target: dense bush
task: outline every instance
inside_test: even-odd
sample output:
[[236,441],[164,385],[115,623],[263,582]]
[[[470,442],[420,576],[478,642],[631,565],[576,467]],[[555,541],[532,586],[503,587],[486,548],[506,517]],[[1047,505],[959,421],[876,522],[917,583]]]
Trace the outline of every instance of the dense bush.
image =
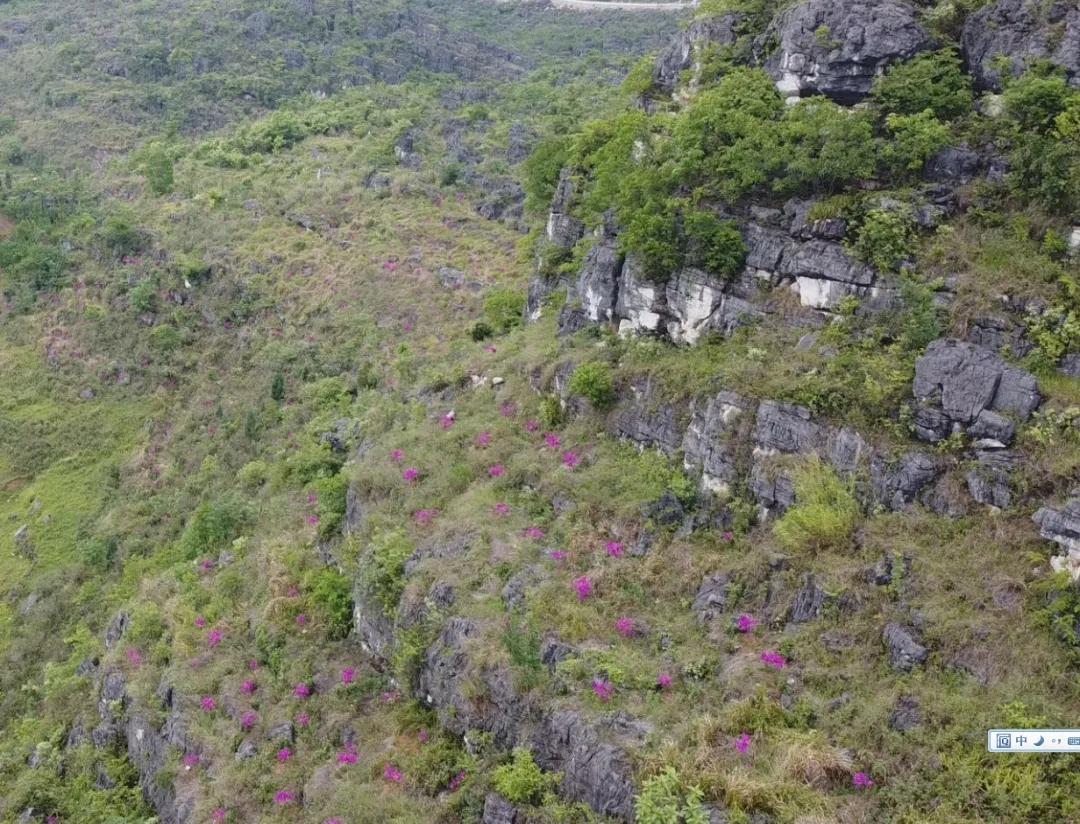
[[858,258],[883,271],[893,271],[899,268],[900,264],[909,259],[914,251],[914,225],[909,216],[895,210],[885,209],[874,209],[867,214],[859,227],[851,248]]
[[876,81],[873,90],[873,99],[885,114],[914,115],[929,110],[938,118],[951,119],[965,115],[971,110],[973,99],[970,77],[964,73],[959,55],[955,50],[945,50],[940,52],[923,54],[893,67]]
[[519,290],[504,288],[497,288],[490,291],[484,301],[484,307],[485,315],[490,326],[501,333],[505,333],[522,324],[524,320],[525,297]]
[[405,586],[405,563],[414,551],[414,547],[402,530],[378,532],[372,539],[361,572],[363,582],[370,593],[379,600],[385,610],[390,613],[396,608]]
[[243,507],[231,500],[221,500],[210,503],[205,503],[198,507],[190,519],[180,540],[180,548],[184,557],[190,560],[202,555],[208,555],[221,549],[238,536],[240,531],[248,519],[248,513]]
[[661,772],[644,781],[640,794],[635,799],[635,821],[639,824],[706,824],[709,820],[709,813],[701,802],[704,793],[698,788],[685,786],[674,767],[667,767]]
[[790,551],[813,552],[844,549],[849,543],[860,513],[859,506],[850,488],[827,466],[813,459],[795,471],[795,504],[775,523],[773,531],[779,542]]
[[614,383],[610,368],[605,364],[597,362],[580,365],[572,375],[567,388],[573,394],[587,398],[595,408],[602,410],[607,408],[615,401]]
[[332,640],[344,639],[351,631],[353,614],[352,585],[350,579],[332,568],[325,568],[314,574],[309,584],[311,600],[326,616],[328,627],[328,637]]
[[494,785],[498,792],[514,804],[529,804],[538,803],[545,793],[553,789],[561,779],[561,775],[544,773],[536,763],[530,751],[523,747],[518,747],[513,750],[511,762],[495,769],[492,776]]

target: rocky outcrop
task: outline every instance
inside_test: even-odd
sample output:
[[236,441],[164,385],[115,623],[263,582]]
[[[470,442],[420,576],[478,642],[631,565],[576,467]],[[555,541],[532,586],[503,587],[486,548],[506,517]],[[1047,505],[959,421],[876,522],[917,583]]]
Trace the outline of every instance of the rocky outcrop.
[[1065,550],[1065,555],[1052,558],[1051,563],[1055,571],[1067,571],[1076,579],[1080,579],[1080,497],[1074,497],[1061,507],[1043,507],[1034,514],[1033,519],[1039,528],[1041,537],[1056,543]]
[[1080,8],[1074,2],[1033,0],[998,0],[973,13],[965,23],[961,39],[964,58],[979,90],[1000,91],[1006,78],[1002,76],[1002,69],[1016,77],[1037,61],[1049,61],[1063,68],[1072,85],[1080,88]]
[[924,664],[928,656],[928,650],[916,640],[912,632],[897,624],[891,623],[886,625],[883,632],[883,641],[888,652],[890,664],[893,669],[904,672],[909,672],[917,666]]
[[588,252],[578,276],[576,288],[582,311],[589,322],[596,323],[611,323],[615,318],[615,313],[619,295],[620,276],[623,268],[624,258],[618,248],[618,242],[614,234],[605,232],[601,234]]
[[724,496],[739,476],[740,435],[744,435],[749,423],[749,413],[753,408],[752,403],[732,392],[721,392],[705,400],[696,400],[692,407],[691,419],[682,441],[685,469],[701,476],[702,488]]
[[516,807],[504,797],[496,793],[489,793],[485,798],[483,813],[481,824],[524,824],[525,820]]
[[547,242],[560,249],[570,249],[584,236],[584,224],[571,214],[577,187],[570,169],[562,169],[560,175],[551,206],[545,232]]
[[918,11],[914,5],[902,0],[853,0],[839,4],[833,0],[806,0],[780,14],[772,23],[762,39],[762,44],[778,44],[766,60],[766,68],[774,78],[781,93],[790,96],[804,97],[822,94],[845,106],[855,104],[868,95],[874,80],[891,65],[908,59],[933,47],[933,40],[918,22]]
[[684,72],[692,70],[695,75],[706,50],[730,48],[739,39],[739,30],[744,18],[739,14],[730,13],[719,16],[695,21],[686,29],[674,37],[667,47],[663,49],[657,58],[653,73],[654,87],[668,95],[674,91]]
[[907,508],[938,478],[942,471],[936,460],[931,456],[920,452],[909,452],[901,457],[897,464],[890,464],[881,456],[875,456],[871,462],[871,483],[874,499],[886,507],[895,511]]
[[818,587],[812,574],[807,573],[804,577],[803,585],[796,593],[788,615],[788,622],[792,624],[806,623],[819,617],[828,599],[826,592]]
[[704,579],[692,604],[692,609],[699,622],[707,623],[715,619],[725,610],[727,603],[728,589],[731,582],[730,576],[724,573],[717,573],[708,576]]
[[661,402],[648,379],[631,384],[631,396],[627,402],[621,403],[612,415],[614,432],[618,437],[631,441],[641,448],[656,448],[668,455],[672,455],[680,448],[683,438],[680,422],[680,411],[675,404]]
[[624,749],[603,737],[600,728],[575,711],[557,711],[545,718],[532,737],[532,749],[537,762],[545,770],[562,772],[564,777],[560,789],[560,795],[588,804],[596,813],[627,821],[633,820],[635,790],[631,765]]

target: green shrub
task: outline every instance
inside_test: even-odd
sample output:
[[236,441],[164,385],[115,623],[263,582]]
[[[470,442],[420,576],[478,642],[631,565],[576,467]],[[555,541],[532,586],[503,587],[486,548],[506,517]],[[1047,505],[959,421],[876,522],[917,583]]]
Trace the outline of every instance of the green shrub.
[[369,546],[361,572],[361,578],[367,590],[378,599],[387,613],[392,612],[397,606],[405,586],[405,565],[415,548],[402,530],[376,532]]
[[516,290],[505,288],[498,288],[491,291],[485,299],[484,306],[485,315],[490,326],[499,332],[505,333],[523,324],[526,298],[524,294]]
[[102,245],[112,256],[119,258],[136,254],[143,247],[143,237],[136,227],[124,216],[113,216],[108,219],[101,234]]
[[279,402],[283,401],[285,397],[285,379],[283,373],[277,372],[272,379],[270,393],[272,399]]
[[247,463],[237,471],[237,479],[242,486],[247,489],[255,489],[263,485],[269,477],[269,468],[265,461],[260,460],[256,460]]
[[526,208],[532,213],[541,213],[547,209],[553,198],[561,170],[568,160],[569,144],[567,138],[556,137],[543,140],[524,162],[522,167],[523,185],[526,195]]
[[876,81],[873,90],[873,98],[886,114],[914,115],[929,109],[937,118],[952,119],[966,114],[971,110],[973,99],[970,77],[964,72],[958,52],[950,49],[921,55],[893,67]]
[[497,791],[511,802],[517,804],[534,804],[539,802],[545,793],[554,789],[561,779],[561,774],[545,774],[536,763],[530,751],[523,747],[518,747],[513,750],[511,762],[497,767],[493,773],[493,782]]
[[782,546],[790,551],[814,552],[843,549],[849,544],[860,514],[860,508],[848,484],[842,481],[830,467],[814,458],[795,471],[795,502],[774,525],[774,534]]
[[180,547],[183,557],[189,560],[218,551],[236,538],[248,520],[248,512],[240,505],[228,499],[200,505],[189,520],[180,540]]
[[325,568],[314,574],[309,583],[310,596],[315,605],[321,610],[326,617],[328,626],[328,636],[332,641],[347,638],[352,626],[353,608],[351,579],[331,568]]
[[1071,88],[1063,75],[1035,70],[1027,73],[1021,78],[1010,84],[1004,93],[1005,113],[1019,127],[1021,134],[1025,132],[1048,133],[1055,127],[1057,118],[1067,110],[1071,99],[1080,94]]
[[571,377],[568,386],[569,391],[573,394],[585,397],[597,409],[602,410],[611,406],[616,397],[613,380],[610,368],[605,363],[594,362],[583,364],[577,368]]
[[129,306],[138,314],[150,313],[155,311],[157,299],[156,284],[152,278],[144,278],[129,292]]
[[707,824],[710,816],[701,801],[703,793],[699,787],[686,787],[674,767],[668,767],[644,782],[641,793],[635,797],[635,821],[639,824]]
[[490,325],[483,321],[477,321],[470,331],[470,335],[473,341],[479,342],[491,338],[495,332]]
[[893,210],[875,209],[867,213],[850,248],[859,259],[883,271],[896,271],[902,263],[911,258],[914,252],[914,227],[910,217]]
[[136,153],[134,159],[135,169],[145,177],[152,192],[159,195],[167,194],[173,190],[175,180],[174,171],[174,159],[172,151],[167,145],[159,141],[154,141],[149,143]]
[[562,403],[559,397],[553,394],[548,394],[541,399],[539,412],[540,420],[544,427],[548,429],[552,429],[560,427],[564,421],[565,415]]
[[714,214],[695,210],[684,215],[684,229],[689,247],[688,258],[690,262],[730,280],[741,272],[745,264],[747,250],[737,226],[732,221],[721,221]]
[[891,139],[884,144],[882,154],[884,163],[897,175],[903,177],[921,171],[929,159],[949,143],[951,131],[929,110],[910,115],[890,114],[885,121]]

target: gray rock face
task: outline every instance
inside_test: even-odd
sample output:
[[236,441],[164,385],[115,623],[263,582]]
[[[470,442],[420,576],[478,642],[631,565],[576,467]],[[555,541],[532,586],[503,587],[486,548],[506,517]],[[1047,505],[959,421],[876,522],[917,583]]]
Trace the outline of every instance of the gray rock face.
[[1044,507],[1040,509],[1034,514],[1033,519],[1038,526],[1042,537],[1057,543],[1069,552],[1080,558],[1080,498],[1073,498],[1060,508]]
[[692,609],[700,622],[707,623],[718,617],[726,609],[728,589],[731,577],[724,573],[717,573],[708,576],[704,579],[692,604]]
[[540,659],[550,673],[554,673],[560,663],[576,654],[576,649],[572,646],[563,642],[554,636],[547,636],[541,641],[540,652]]
[[915,666],[924,664],[928,656],[928,652],[926,648],[916,641],[910,631],[895,623],[890,623],[885,626],[883,633],[883,640],[889,655],[890,664],[894,669],[905,672],[910,672]]
[[895,467],[888,467],[882,458],[876,456],[871,464],[871,481],[876,499],[891,510],[901,510],[912,504],[924,489],[928,487],[942,472],[936,460],[930,455],[919,452],[911,452],[904,455]]
[[619,278],[623,265],[623,256],[618,248],[616,237],[604,235],[598,239],[588,253],[579,274],[577,284],[577,292],[584,315],[593,323],[609,323],[614,319],[619,293]]
[[749,424],[749,413],[752,409],[752,403],[733,392],[721,392],[704,401],[698,400],[694,402],[690,421],[683,438],[684,467],[695,474],[700,473],[703,488],[718,494],[726,494],[732,484],[738,478],[738,439]]
[[726,14],[721,16],[696,21],[675,37],[657,58],[653,74],[654,84],[660,90],[669,94],[673,92],[683,72],[695,68],[706,48],[715,47],[723,48],[733,46],[738,38],[738,30],[743,18],[737,14]]
[[354,487],[351,483],[346,492],[346,507],[343,522],[342,530],[346,535],[356,531],[362,526],[365,517],[363,503],[355,486]]
[[775,471],[762,463],[755,463],[751,470],[749,482],[750,490],[758,503],[765,511],[764,515],[773,514],[782,514],[795,503],[795,492],[793,479],[784,473]]
[[584,224],[570,213],[573,206],[576,192],[576,186],[570,169],[566,168],[561,171],[549,215],[546,231],[546,240],[558,249],[571,249],[584,235]]
[[829,462],[838,473],[847,476],[855,474],[871,454],[871,448],[858,432],[845,427],[829,432],[826,452]]
[[978,89],[1000,91],[1004,79],[999,72],[999,57],[1007,58],[1007,72],[1016,77],[1036,61],[1047,60],[1064,68],[1071,84],[1080,88],[1080,6],[1070,2],[1045,3],[1040,0],[998,0],[973,13],[965,24],[961,39],[963,55]]
[[105,635],[105,642],[106,648],[112,648],[122,639],[130,627],[131,623],[131,619],[129,613],[121,610],[112,620],[106,630]]
[[920,438],[933,442],[945,438],[946,420],[949,431],[959,428],[974,434],[995,429],[1002,433],[1005,429],[1000,416],[979,418],[983,410],[1012,415],[1024,421],[1037,409],[1042,399],[1035,379],[1031,374],[1017,368],[1008,366],[996,352],[965,342],[942,339],[930,344],[925,355],[917,361],[913,391],[921,410],[931,410],[921,416],[916,414],[916,432]]
[[524,606],[528,592],[542,578],[543,570],[540,566],[529,566],[514,574],[507,582],[502,591],[502,597],[508,612]]
[[889,724],[892,729],[902,733],[912,730],[922,724],[922,714],[921,707],[917,699],[912,696],[900,696],[889,717]]
[[[426,652],[419,677],[418,692],[425,702],[436,710],[442,725],[455,734],[463,735],[471,729],[491,732],[498,747],[511,747],[517,743],[521,726],[529,712],[526,704],[514,688],[512,673],[501,668],[490,668],[478,673],[471,671],[469,640],[479,636],[480,630],[474,622],[460,618],[450,618],[438,638]],[[487,694],[477,697],[478,686]]]
[[1017,463],[1015,454],[1006,450],[991,449],[977,452],[978,465],[967,473],[966,478],[969,493],[976,502],[1001,509],[1008,509],[1012,503],[1012,487],[1010,476]]
[[826,593],[816,585],[813,575],[808,573],[804,578],[803,586],[797,591],[788,616],[788,621],[793,624],[806,623],[819,617],[827,599]]
[[933,47],[933,41],[918,23],[916,7],[900,0],[853,0],[839,4],[831,0],[806,0],[779,15],[764,36],[765,42],[778,42],[779,46],[767,59],[766,66],[782,93],[792,96],[808,96],[822,94],[844,105],[852,105],[867,96],[876,77],[890,65],[905,60]]
[[656,448],[668,455],[672,455],[681,447],[683,436],[679,423],[679,410],[672,404],[663,403],[658,399],[659,393],[655,392],[650,382],[646,380],[631,384],[631,396],[628,402],[620,404],[613,416],[613,426],[616,435],[633,442],[641,448]]
[[381,601],[358,580],[353,590],[353,624],[354,630],[364,650],[375,658],[384,662],[390,660],[395,640],[393,620],[386,613]]
[[134,714],[127,720],[126,737],[128,757],[139,773],[142,792],[147,801],[154,809],[163,824],[184,824],[192,820],[196,799],[190,796],[180,797],[172,783],[159,781],[158,777],[167,767],[170,748],[164,737],[140,714]]
[[547,716],[534,733],[532,749],[537,762],[544,770],[564,772],[560,793],[565,797],[587,803],[597,814],[610,816],[623,821],[631,821],[633,817],[635,791],[631,766],[625,752],[619,747],[602,739],[597,728],[575,711],[560,711]]
[[925,171],[925,176],[929,181],[959,185],[964,185],[972,181],[978,174],[981,164],[981,160],[978,154],[966,147],[951,146],[942,149],[928,161]]
[[796,405],[767,400],[761,402],[758,408],[753,435],[754,442],[758,449],[767,453],[808,453],[820,444],[822,437],[821,427],[814,420],[809,409]]
[[486,797],[483,811],[482,824],[524,824],[524,819],[514,805],[502,796],[496,793],[489,793]]

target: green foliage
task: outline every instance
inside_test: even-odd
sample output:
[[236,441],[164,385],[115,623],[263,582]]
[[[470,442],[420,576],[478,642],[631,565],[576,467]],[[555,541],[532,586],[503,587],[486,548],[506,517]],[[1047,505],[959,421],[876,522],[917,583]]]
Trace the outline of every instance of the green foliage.
[[615,399],[614,381],[610,369],[606,364],[599,362],[593,362],[580,365],[572,375],[568,384],[569,391],[573,394],[585,397],[596,409],[603,410],[611,406]]
[[670,766],[643,782],[641,793],[635,797],[635,821],[639,824],[708,824],[709,814],[702,803],[703,793],[699,787],[687,787],[679,776],[675,768]]
[[284,400],[286,388],[284,375],[280,372],[276,372],[272,379],[270,391],[271,398],[279,403]]
[[947,120],[963,116],[971,110],[973,99],[970,77],[964,73],[960,56],[955,50],[950,49],[932,53],[926,53],[894,66],[876,81],[872,97],[885,114],[914,115],[929,110],[938,118]]
[[533,213],[541,213],[547,209],[553,198],[561,170],[567,161],[569,152],[569,141],[564,137],[553,137],[541,142],[522,165],[522,184],[526,194],[526,209]]
[[365,560],[361,570],[361,578],[367,590],[378,599],[387,613],[392,612],[397,606],[405,586],[405,564],[414,551],[414,546],[402,530],[379,531],[374,535],[365,555]]
[[1049,133],[1056,125],[1057,118],[1067,110],[1071,101],[1080,93],[1070,88],[1065,78],[1060,74],[1033,70],[1009,85],[1004,94],[1005,110],[1010,119],[1018,126],[1021,132]]
[[780,543],[788,550],[813,553],[847,548],[860,515],[860,509],[849,485],[842,481],[831,468],[815,459],[797,468],[794,474],[795,488],[795,502],[774,525],[773,532]]
[[228,499],[201,504],[189,520],[180,541],[179,545],[182,556],[189,560],[216,552],[235,539],[248,521],[248,514],[244,507]]
[[850,248],[858,258],[882,271],[896,271],[902,263],[910,259],[914,252],[914,224],[909,216],[898,211],[887,209],[874,209],[867,213],[858,229],[855,239]]
[[151,141],[136,153],[134,157],[134,163],[135,169],[146,177],[148,185],[153,193],[159,195],[170,193],[173,189],[175,181],[174,174],[174,159],[173,150],[166,144],[160,141]]
[[788,108],[782,123],[783,144],[779,152],[785,163],[784,174],[773,186],[780,191],[804,191],[821,190],[832,192],[848,183],[873,176],[876,163],[873,130],[869,116],[862,112],[853,112],[825,99],[813,98]]
[[564,423],[565,413],[561,400],[558,395],[552,394],[548,394],[543,397],[540,402],[540,420],[544,427],[548,429],[554,429],[559,427]]
[[494,770],[492,776],[494,785],[497,791],[511,802],[517,804],[529,804],[538,803],[544,794],[554,789],[561,779],[561,774],[544,773],[534,760],[530,751],[524,747],[518,747],[513,750],[511,762],[500,766]]
[[251,490],[256,489],[264,484],[267,480],[269,476],[269,468],[265,461],[260,460],[256,460],[247,463],[237,471],[237,481],[245,488]]
[[126,216],[114,215],[107,220],[101,235],[102,244],[109,254],[116,258],[133,255],[139,252],[143,245],[143,236]]
[[140,281],[129,293],[129,307],[138,314],[150,313],[155,311],[157,304],[157,291],[154,279],[148,277]]
[[484,301],[484,309],[487,320],[491,327],[503,334],[523,324],[526,296],[517,290],[505,288],[497,288],[490,291]]
[[741,272],[745,264],[746,248],[737,226],[732,221],[722,221],[710,212],[692,211],[684,216],[684,228],[689,245],[688,260],[693,264],[729,279],[734,277]]
[[516,666],[533,673],[539,672],[542,668],[540,656],[540,634],[536,629],[528,627],[522,620],[511,618],[503,635],[503,644],[510,656],[511,662]]
[[349,578],[332,568],[325,568],[315,573],[311,578],[308,585],[311,599],[327,618],[328,636],[332,641],[346,638],[351,630],[353,614],[352,584]]
[[470,336],[474,341],[478,342],[489,339],[494,335],[494,331],[490,325],[483,321],[477,321],[470,331]]
[[892,139],[884,145],[881,159],[899,176],[909,176],[923,169],[927,161],[950,142],[950,129],[929,110],[910,115],[890,114],[886,119],[886,127]]
[[1050,372],[1067,352],[1080,351],[1080,313],[1076,310],[1067,310],[1064,306],[1056,305],[1050,307],[1041,313],[1033,312],[1029,313],[1027,324],[1027,335],[1037,348],[1031,355],[1033,368],[1043,372]]

